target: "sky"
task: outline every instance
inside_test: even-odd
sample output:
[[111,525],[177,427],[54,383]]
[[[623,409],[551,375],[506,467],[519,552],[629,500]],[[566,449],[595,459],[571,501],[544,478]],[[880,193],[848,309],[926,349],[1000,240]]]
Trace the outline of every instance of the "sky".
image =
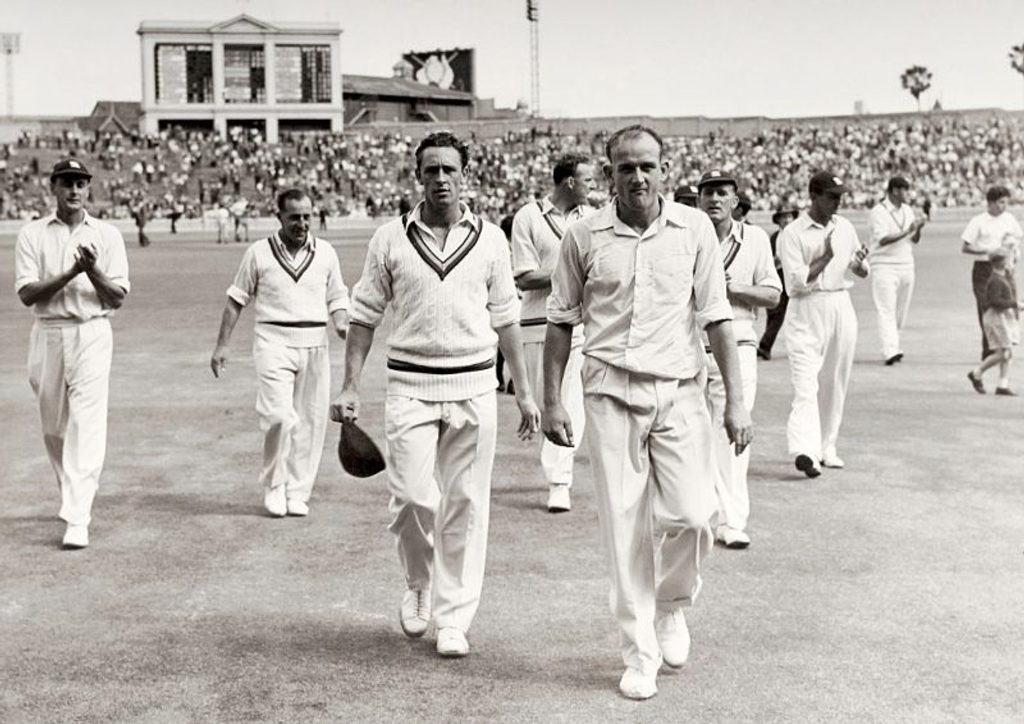
[[[914,99],[900,86],[900,74],[911,65],[923,65],[933,72],[933,86],[921,99],[927,109],[938,99],[946,109],[992,107],[1018,110],[1024,107],[1024,77],[1011,69],[1007,55],[1011,47],[1024,42],[1024,1],[1020,0],[640,0],[539,0],[541,111],[551,117],[624,115],[797,116],[849,114],[859,99],[870,113],[916,110]],[[404,51],[456,47],[476,48],[477,95],[506,108],[530,97],[530,41],[523,0],[177,0],[1,0],[0,33],[21,33],[20,53],[12,58],[14,115],[85,115],[97,100],[140,100],[141,92],[138,26],[142,20],[208,20],[213,24],[244,13],[269,22],[335,22],[343,28],[341,72],[387,76]],[[0,74],[0,100],[7,100],[7,67]]]

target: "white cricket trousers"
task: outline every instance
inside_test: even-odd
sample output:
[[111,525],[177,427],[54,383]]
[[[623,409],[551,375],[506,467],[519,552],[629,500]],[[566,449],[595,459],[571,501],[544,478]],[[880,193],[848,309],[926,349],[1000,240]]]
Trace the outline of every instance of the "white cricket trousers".
[[59,517],[71,524],[88,525],[91,520],[91,508],[104,462],[106,445],[109,377],[112,359],[112,332],[108,318],[100,317],[84,322],[37,320],[31,331],[28,362],[29,380],[38,402],[45,447],[59,485],[62,500]]
[[805,296],[791,297],[784,327],[794,396],[787,426],[788,451],[791,456],[803,454],[820,461],[827,452],[834,453],[842,419],[847,390],[852,368],[857,336],[857,320],[849,294],[844,290],[833,292],[816,292]]
[[[555,445],[542,436],[541,449],[541,465],[548,485],[572,485],[575,454],[581,443],[585,429],[585,416],[583,406],[582,368],[583,360],[582,350],[583,336],[573,335],[571,348],[564,374],[561,389],[562,403],[569,417],[573,430],[574,446],[570,448]],[[524,344],[524,353],[528,372],[535,398],[540,400],[543,396],[544,382],[543,364],[544,342],[529,342]]]
[[256,406],[260,428],[264,435],[263,463],[259,480],[266,490],[284,485],[287,499],[308,502],[317,475],[324,444],[330,400],[330,366],[329,347],[291,347],[256,338],[254,343],[254,364],[258,378]]
[[409,589],[431,590],[433,618],[437,628],[451,627],[467,632],[478,608],[482,590],[487,544],[491,480],[496,440],[496,395],[494,390],[470,399],[450,402],[434,402],[387,394],[385,406],[385,434],[391,521],[389,529],[396,537],[397,550]]
[[[708,379],[705,393],[711,417],[714,458],[714,477],[719,515],[717,523],[743,532],[748,521],[750,507],[747,480],[750,457],[749,445],[740,455],[736,455],[724,425],[726,394],[723,378],[713,356],[708,354]],[[756,342],[737,346],[744,401],[748,413],[752,411],[757,391],[757,367]]]
[[630,373],[587,356],[584,360],[584,399],[601,533],[611,575],[610,605],[621,631],[622,658],[626,665],[653,676],[662,661],[654,627],[656,611],[668,612],[693,603],[701,586],[700,563],[714,545],[711,523],[716,507],[712,468],[711,424],[701,385],[695,380],[666,380]]
[[875,263],[871,268],[872,292],[876,310],[882,357],[887,360],[898,353],[902,352],[899,335],[907,317],[914,286],[915,274],[913,265],[888,265]]

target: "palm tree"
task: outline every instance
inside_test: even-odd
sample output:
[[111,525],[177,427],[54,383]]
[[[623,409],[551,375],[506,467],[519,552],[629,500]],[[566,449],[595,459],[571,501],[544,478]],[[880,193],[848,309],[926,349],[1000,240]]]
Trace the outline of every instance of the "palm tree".
[[1024,43],[1012,47],[1008,55],[1010,60],[1011,67],[1024,77]]
[[926,68],[922,66],[916,65],[905,70],[901,76],[902,87],[910,92],[916,100],[919,113],[921,109],[920,95],[931,87],[932,73]]

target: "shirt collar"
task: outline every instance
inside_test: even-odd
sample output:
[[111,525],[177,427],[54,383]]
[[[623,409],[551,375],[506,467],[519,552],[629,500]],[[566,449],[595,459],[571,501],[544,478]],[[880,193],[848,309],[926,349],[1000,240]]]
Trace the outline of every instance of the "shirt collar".
[[[88,225],[92,227],[96,227],[97,220],[88,213],[88,211],[84,211],[84,215],[82,223],[84,225]],[[48,225],[55,222],[63,225],[67,225],[58,218],[55,211],[48,214],[45,218],[47,226]]]
[[[475,230],[481,225],[481,219],[471,211],[467,205],[460,202],[461,215],[455,226],[466,224]],[[429,228],[422,220],[421,212],[424,205],[424,201],[420,201],[408,215],[405,221],[405,230],[408,231],[409,226],[415,222],[425,227]]]
[[[314,237],[311,233],[307,233],[306,239],[303,245],[299,246],[299,251],[306,250],[312,250]],[[287,250],[287,247],[280,235],[280,230],[271,237],[273,240],[281,250]]]
[[834,223],[837,217],[834,215],[827,224],[820,224],[810,217],[808,211],[803,211],[796,222],[801,223],[802,228],[814,228],[825,229],[829,225]]
[[[614,196],[607,204],[589,217],[586,222],[592,231],[597,231],[613,229],[618,235],[635,236],[636,232],[619,219],[616,209],[616,202]],[[659,231],[669,224],[681,228],[686,228],[685,209],[681,204],[670,202],[659,194],[660,213],[654,223]]]
[[903,205],[898,207],[886,196],[882,202],[883,206],[891,212],[896,211],[902,209]]
[[730,231],[726,238],[721,243],[731,240],[737,244],[741,244],[744,236],[742,228],[743,223],[732,219],[731,224]]
[[553,211],[558,211],[559,215],[568,218],[575,214],[578,215],[583,205],[577,205],[565,211],[566,212],[559,211],[553,202],[550,195],[547,195],[540,200],[540,206],[541,214],[546,216]]

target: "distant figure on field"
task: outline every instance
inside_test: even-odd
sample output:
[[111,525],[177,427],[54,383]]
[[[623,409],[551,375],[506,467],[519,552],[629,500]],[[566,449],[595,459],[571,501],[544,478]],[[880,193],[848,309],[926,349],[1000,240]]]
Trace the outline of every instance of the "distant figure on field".
[[984,310],[982,319],[986,338],[992,351],[979,366],[968,373],[968,377],[977,393],[985,394],[982,378],[986,370],[999,365],[998,385],[995,389],[995,395],[1016,396],[1009,386],[1009,369],[1012,357],[1012,347],[1020,343],[1019,304],[1015,280],[1012,271],[1007,267],[1013,252],[1003,247],[991,251],[988,257],[992,270],[985,288]]

